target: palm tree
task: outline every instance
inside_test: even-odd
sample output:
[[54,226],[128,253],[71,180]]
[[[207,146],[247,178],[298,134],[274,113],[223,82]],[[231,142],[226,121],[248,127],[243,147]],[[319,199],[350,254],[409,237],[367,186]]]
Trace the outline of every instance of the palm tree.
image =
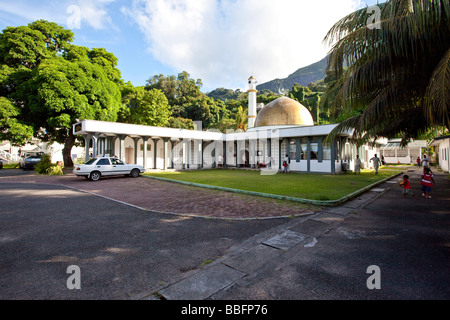
[[247,130],[248,122],[248,109],[243,109],[242,106],[239,106],[237,111],[235,115],[235,120],[232,128],[236,130],[242,129],[241,130],[245,131]]
[[403,144],[430,128],[437,126],[450,127],[449,110],[450,90],[449,86],[450,70],[450,2],[446,0],[390,0],[377,6],[380,14],[377,24],[371,24],[372,11],[365,8],[348,15],[336,23],[329,31],[323,41],[333,45],[328,58],[327,72],[333,71],[339,79],[328,88],[322,99],[322,104],[327,104],[334,99],[333,108],[339,111],[357,111],[356,115],[340,123],[326,139],[331,141],[338,133],[348,130],[354,130],[354,139],[359,143],[378,136],[390,137],[401,136]]

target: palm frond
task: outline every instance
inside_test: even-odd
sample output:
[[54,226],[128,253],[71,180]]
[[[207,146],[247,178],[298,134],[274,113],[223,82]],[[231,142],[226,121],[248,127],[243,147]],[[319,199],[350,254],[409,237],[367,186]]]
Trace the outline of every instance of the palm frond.
[[449,99],[450,55],[449,51],[450,35],[450,2],[442,0],[390,0],[380,5],[380,29],[369,27],[368,22],[369,13],[365,7],[343,18],[334,25],[327,34],[323,41],[333,45],[328,57],[327,72],[334,71],[340,78],[325,92],[321,103],[330,105],[332,99],[334,110],[350,109],[363,111],[360,115],[351,118],[338,125],[330,136],[335,136],[339,131],[354,130],[354,136],[363,139],[370,134],[374,136],[385,136],[402,135],[405,141],[431,125],[437,124],[449,127]]
[[426,91],[425,100],[426,115],[428,119],[432,124],[446,126],[448,130],[450,127],[450,118],[449,120],[450,109],[450,48],[440,62],[434,71]]

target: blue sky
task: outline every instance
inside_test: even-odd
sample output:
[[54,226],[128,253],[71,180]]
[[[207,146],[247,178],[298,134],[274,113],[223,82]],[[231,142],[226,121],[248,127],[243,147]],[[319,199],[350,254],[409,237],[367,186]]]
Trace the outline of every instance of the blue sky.
[[74,43],[91,48],[105,48],[119,59],[119,68],[125,81],[130,81],[136,86],[145,85],[146,80],[157,74],[174,75],[186,70],[195,79],[201,78],[203,83],[202,91],[207,92],[219,87],[245,90],[247,79],[252,75],[261,83],[277,78],[284,78],[299,68],[315,62],[323,58],[329,50],[321,41],[329,28],[342,17],[358,8],[377,4],[375,0],[279,0],[112,0],[0,0],[0,28],[24,25],[39,19],[45,19],[59,24],[73,31],[75,35]]

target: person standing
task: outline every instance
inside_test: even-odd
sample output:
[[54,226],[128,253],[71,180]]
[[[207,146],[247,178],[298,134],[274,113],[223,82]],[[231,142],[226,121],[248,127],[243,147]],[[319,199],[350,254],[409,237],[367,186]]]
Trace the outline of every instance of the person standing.
[[284,173],[289,173],[289,168],[290,160],[288,154],[286,154],[283,165],[284,167]]
[[377,154],[375,154],[373,158],[370,159],[370,161],[373,161],[374,168],[375,172],[375,174],[378,174],[378,170],[380,165],[381,165],[381,161],[380,158],[377,157]]
[[420,157],[417,157],[416,162],[418,167],[422,166],[421,165],[421,161]]
[[427,158],[427,154],[426,156],[424,153],[423,158],[421,161],[423,167],[425,168],[429,168],[429,158]]
[[361,161],[358,154],[357,156],[356,154],[355,167],[355,172],[353,173],[358,174],[360,174],[361,166]]

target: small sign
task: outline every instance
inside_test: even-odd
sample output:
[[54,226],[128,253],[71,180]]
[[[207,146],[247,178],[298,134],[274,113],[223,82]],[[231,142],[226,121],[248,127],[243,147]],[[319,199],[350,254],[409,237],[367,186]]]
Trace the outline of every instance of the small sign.
[[82,131],[82,123],[77,123],[76,125],[75,123],[74,130],[74,134],[75,134]]

